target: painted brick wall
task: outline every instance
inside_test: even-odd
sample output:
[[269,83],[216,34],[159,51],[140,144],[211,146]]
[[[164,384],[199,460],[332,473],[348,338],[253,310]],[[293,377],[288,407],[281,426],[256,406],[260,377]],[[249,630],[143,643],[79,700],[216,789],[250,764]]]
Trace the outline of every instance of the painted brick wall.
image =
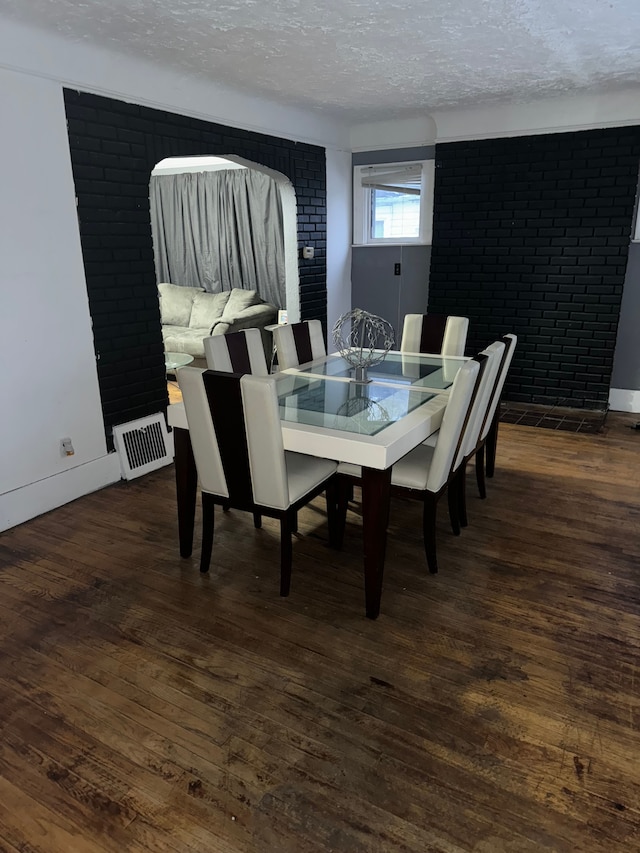
[[640,159],[640,128],[633,127],[437,145],[434,232],[429,285],[429,311],[470,316],[468,352],[475,352],[509,330],[518,333],[519,342],[505,395],[510,400],[599,409],[607,404],[622,291],[624,282]]
[[154,165],[169,156],[235,154],[279,171],[292,181],[298,201],[298,244],[315,246],[314,260],[300,260],[301,319],[319,319],[326,324],[326,164],[324,148],[224,126],[77,91],[65,90],[64,94],[80,230],[106,433],[110,440],[112,426],[164,410],[168,404],[153,255],[149,208],[149,177]]

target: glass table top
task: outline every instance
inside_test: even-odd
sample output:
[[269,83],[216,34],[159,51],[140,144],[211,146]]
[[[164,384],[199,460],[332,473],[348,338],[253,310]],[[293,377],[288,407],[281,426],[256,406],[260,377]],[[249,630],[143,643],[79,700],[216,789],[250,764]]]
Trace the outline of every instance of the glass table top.
[[185,366],[194,361],[194,357],[186,353],[170,352],[165,352],[165,370],[174,370],[180,367]]
[[400,387],[372,381],[366,384],[334,381],[330,378],[308,375],[301,373],[282,373],[275,376],[282,422],[299,423],[373,436],[429,401],[440,392],[434,391],[416,390],[406,384]]
[[[383,361],[367,369],[367,377],[374,382],[420,388],[420,387],[438,390],[448,389],[452,384],[458,369],[467,359],[463,357],[447,357],[396,352],[388,353]],[[345,380],[354,379],[355,369],[338,354],[329,355],[323,362],[298,368],[299,375],[309,376],[313,375]]]

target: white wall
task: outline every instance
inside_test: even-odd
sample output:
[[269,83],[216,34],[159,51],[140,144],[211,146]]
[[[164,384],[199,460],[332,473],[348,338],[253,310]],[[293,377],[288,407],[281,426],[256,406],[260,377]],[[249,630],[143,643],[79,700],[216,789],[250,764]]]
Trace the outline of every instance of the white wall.
[[0,19],[0,67],[46,77],[63,82],[69,87],[117,98],[237,127],[332,147],[348,147],[348,128],[326,116],[284,106],[261,97],[253,97],[213,83],[209,80],[192,78],[167,68],[100,49],[86,43],[74,43],[44,32]]
[[[337,152],[328,156],[328,177],[332,185],[330,234],[327,248],[329,301],[341,307],[350,297],[348,262],[350,235],[339,223],[348,220],[349,192],[343,193],[340,184],[346,170],[347,130],[326,119],[230,91],[159,68],[2,21],[0,31],[0,113],[2,117],[0,160],[4,165],[0,198],[0,305],[2,324],[0,387],[3,411],[0,421],[0,529],[7,528],[119,479],[118,456],[106,452],[88,303],[80,245],[62,91],[67,86],[240,127],[322,145]],[[71,436],[76,451],[74,457],[61,457],[60,438]]]
[[336,321],[342,314],[351,309],[351,213],[352,179],[351,154],[349,150],[327,150],[326,168],[327,194],[327,282],[331,281],[331,287],[328,286],[327,301],[328,348],[332,349],[332,330]]
[[[71,168],[61,87],[51,81],[0,70],[0,111],[3,121],[1,160],[4,166],[0,196],[0,298],[2,322],[2,344],[0,445],[3,460],[0,469],[0,528],[4,529],[51,507],[51,491],[59,493],[61,503],[118,478],[119,474],[107,460],[88,305],[77,224]],[[75,456],[62,457],[59,439],[69,436],[73,440]]]
[[640,87],[634,87],[622,92],[599,95],[584,94],[549,98],[526,103],[488,105],[464,109],[435,111],[432,115],[437,127],[437,142],[446,142],[460,140],[561,132],[640,124]]
[[464,140],[551,133],[640,124],[640,87],[632,87],[624,91],[602,95],[584,94],[554,97],[523,103],[506,103],[436,111],[416,119],[355,125],[350,128],[351,151],[371,151]]

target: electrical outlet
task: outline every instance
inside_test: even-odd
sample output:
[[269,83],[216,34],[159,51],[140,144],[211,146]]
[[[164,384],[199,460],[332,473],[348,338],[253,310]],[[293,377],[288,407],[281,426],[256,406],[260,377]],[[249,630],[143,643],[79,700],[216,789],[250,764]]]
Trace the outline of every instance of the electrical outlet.
[[67,437],[60,440],[60,451],[62,456],[65,457],[73,456],[75,452],[73,447],[71,438]]
[[401,275],[401,263],[398,262],[394,264],[394,275],[398,276]]

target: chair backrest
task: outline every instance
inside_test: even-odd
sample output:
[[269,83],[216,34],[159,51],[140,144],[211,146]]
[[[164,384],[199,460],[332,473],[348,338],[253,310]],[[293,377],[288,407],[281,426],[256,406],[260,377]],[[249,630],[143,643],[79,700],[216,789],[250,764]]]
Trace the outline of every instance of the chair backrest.
[[204,371],[193,368],[183,368],[178,373],[178,381],[183,397],[196,466],[203,491],[225,498],[236,508],[252,510],[254,504],[285,510],[290,504],[286,466],[275,383],[273,378],[210,370]]
[[459,446],[462,431],[465,425],[480,373],[480,364],[478,360],[471,359],[458,370],[449,394],[449,398],[438,434],[438,439],[434,450],[428,475],[427,486],[428,491],[437,492],[444,486],[448,479],[453,465],[454,457]]
[[486,439],[497,410],[501,397],[505,382],[513,357],[517,341],[517,335],[510,333],[504,336],[502,340],[505,344],[505,349],[503,355],[502,362],[499,370],[492,397],[480,435],[481,442]]
[[229,498],[229,492],[210,409],[203,381],[204,370],[191,367],[184,367],[176,372],[177,379],[182,395],[196,467],[201,486],[204,491],[225,498]]
[[485,365],[471,409],[460,447],[454,465],[455,471],[463,459],[475,451],[491,400],[506,345],[501,341],[496,341],[480,353],[486,357]]
[[261,505],[285,510],[290,504],[289,490],[280,416],[275,379],[271,377],[260,377],[245,375],[240,382],[244,409],[248,454],[255,502]]
[[220,335],[209,336],[203,339],[204,350],[208,368],[213,370],[243,374],[248,373],[261,376],[267,376],[268,372],[260,330],[256,327],[236,332]]
[[406,314],[404,320],[403,331],[401,345],[401,351],[408,352],[429,353],[453,356],[463,356],[465,347],[469,322],[468,318],[450,315],[430,314]]
[[321,323],[318,319],[312,321],[277,326],[273,331],[273,336],[277,354],[279,369],[284,370],[326,356],[326,350]]

